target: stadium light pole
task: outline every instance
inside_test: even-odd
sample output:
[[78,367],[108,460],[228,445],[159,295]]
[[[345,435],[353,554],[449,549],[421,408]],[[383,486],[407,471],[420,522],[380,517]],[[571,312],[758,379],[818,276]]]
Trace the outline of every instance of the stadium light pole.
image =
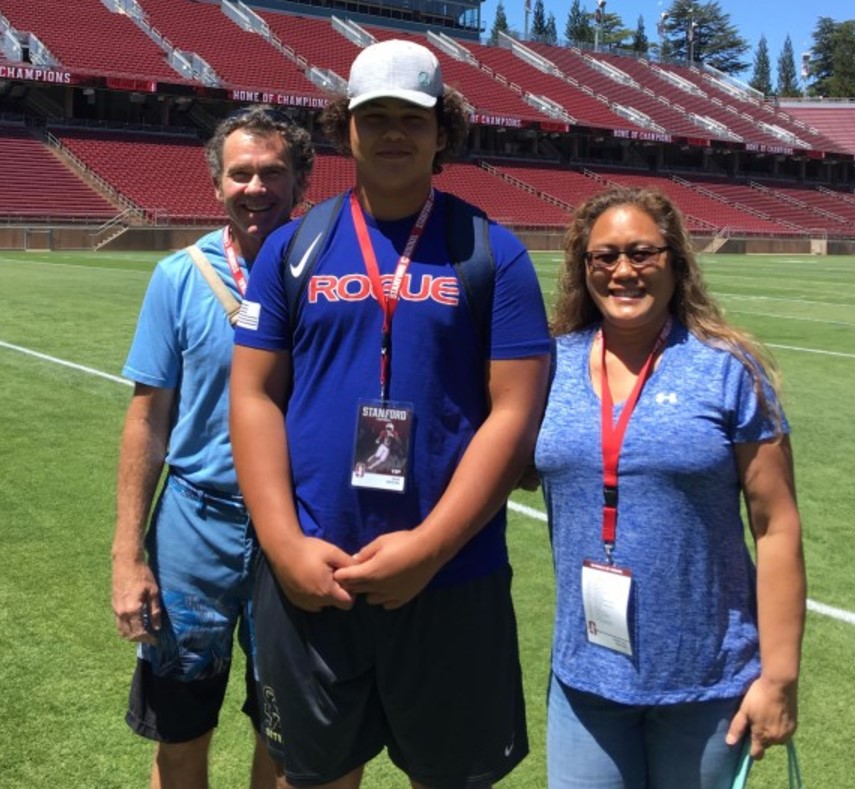
[[695,32],[698,25],[693,16],[694,11],[694,7],[690,5],[690,13],[687,37],[688,39],[688,43],[689,65],[692,65],[694,61],[694,48]]
[[605,12],[606,0],[597,0],[597,8],[594,15],[595,23],[595,30],[594,51],[599,53],[600,40],[605,19]]
[[657,26],[657,31],[660,39],[659,46],[659,58],[662,62],[665,41],[666,27],[666,22],[669,17],[669,13],[666,11],[661,12]]

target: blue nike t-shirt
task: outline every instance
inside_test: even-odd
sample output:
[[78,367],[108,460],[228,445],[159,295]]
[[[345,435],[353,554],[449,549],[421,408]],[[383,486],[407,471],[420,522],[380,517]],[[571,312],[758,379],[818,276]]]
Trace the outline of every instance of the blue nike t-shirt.
[[[372,292],[346,199],[334,225],[332,234],[309,279],[292,338],[283,279],[294,276],[281,258],[298,223],[292,223],[270,235],[255,263],[242,318],[234,336],[237,344],[268,350],[291,350],[294,385],[287,411],[286,425],[298,514],[304,533],[326,539],[352,554],[383,533],[414,528],[424,519],[444,492],[466,448],[488,413],[488,360],[517,359],[548,353],[549,339],[542,296],[530,258],[519,240],[503,227],[490,222],[489,238],[495,263],[495,284],[489,348],[484,348],[446,248],[445,196],[438,191],[436,204],[404,278],[392,326],[390,400],[412,405],[414,416],[405,493],[353,488],[351,481],[358,404],[378,399],[382,311]],[[507,563],[504,508],[436,575],[434,585],[454,583],[488,573]],[[366,215],[371,242],[387,288],[416,218],[380,223]]]

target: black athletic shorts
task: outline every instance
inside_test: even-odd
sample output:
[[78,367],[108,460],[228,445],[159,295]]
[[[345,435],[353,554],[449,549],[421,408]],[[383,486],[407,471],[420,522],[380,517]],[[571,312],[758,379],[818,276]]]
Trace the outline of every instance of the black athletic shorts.
[[361,595],[350,612],[328,607],[314,614],[290,605],[263,558],[259,563],[254,595],[254,621],[261,730],[273,758],[282,766],[290,783],[300,787],[332,782],[371,760],[386,746],[392,761],[412,779],[436,789],[489,786],[510,772],[529,752],[515,618],[510,593],[511,567],[464,584],[425,591],[400,609],[390,611],[368,604]]

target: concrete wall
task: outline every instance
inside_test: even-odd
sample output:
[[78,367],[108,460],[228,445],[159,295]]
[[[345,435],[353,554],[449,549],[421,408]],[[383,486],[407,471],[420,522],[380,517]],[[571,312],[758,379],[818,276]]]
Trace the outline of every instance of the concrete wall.
[[[0,228],[0,249],[19,250],[92,250],[96,228],[83,226],[9,226]],[[214,228],[213,226],[191,226],[193,227],[130,228],[101,248],[107,251],[169,251],[186,246]]]
[[[0,226],[0,249],[21,250],[91,250],[95,228],[79,226]],[[834,240],[799,238],[729,238],[721,247],[717,254],[776,254],[855,255],[855,240]],[[171,251],[188,245],[215,227],[211,226],[189,226],[185,227],[130,228],[101,248],[107,251]],[[513,229],[528,249],[562,252],[564,230],[537,229],[521,227]],[[711,238],[698,236],[694,239],[696,251],[703,250]]]

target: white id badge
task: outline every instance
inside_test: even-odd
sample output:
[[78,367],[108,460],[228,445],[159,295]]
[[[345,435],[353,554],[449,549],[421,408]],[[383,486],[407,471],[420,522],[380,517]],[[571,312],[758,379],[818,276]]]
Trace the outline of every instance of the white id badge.
[[353,487],[373,489],[396,492],[405,491],[410,442],[413,420],[413,406],[408,403],[388,401],[359,402],[357,414],[356,437],[352,467],[351,482]]
[[632,579],[631,570],[584,560],[582,568],[582,593],[588,642],[631,656],[632,650],[628,626],[628,608]]

